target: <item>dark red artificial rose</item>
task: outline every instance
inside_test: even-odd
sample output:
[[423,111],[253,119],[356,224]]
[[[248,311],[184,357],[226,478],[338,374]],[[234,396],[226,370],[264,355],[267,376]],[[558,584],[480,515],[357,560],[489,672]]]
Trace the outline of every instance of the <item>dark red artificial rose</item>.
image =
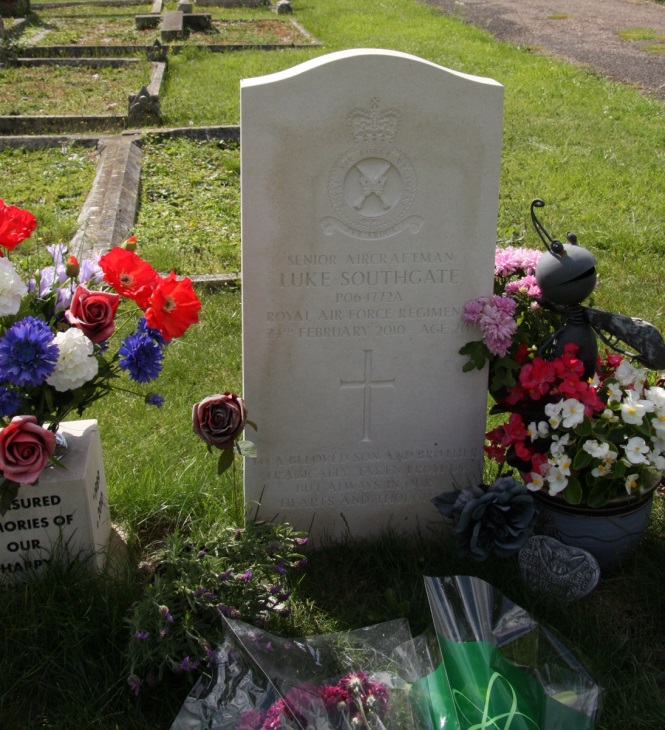
[[114,321],[115,315],[120,299],[120,295],[108,292],[92,291],[79,284],[76,290],[69,308],[65,313],[66,320],[73,326],[79,329],[94,343],[99,343],[108,339],[114,331],[115,326]]
[[209,396],[193,406],[192,419],[194,432],[209,445],[223,450],[232,446],[234,442],[244,429],[247,417],[245,402],[235,394],[227,393]]
[[16,246],[31,235],[37,227],[37,221],[34,215],[28,211],[12,205],[6,205],[4,201],[0,199],[0,245],[10,251]]
[[15,416],[8,425],[0,430],[0,471],[5,479],[22,484],[32,484],[36,482],[47,463],[55,448],[56,438],[54,433],[38,425],[36,417],[32,416]]

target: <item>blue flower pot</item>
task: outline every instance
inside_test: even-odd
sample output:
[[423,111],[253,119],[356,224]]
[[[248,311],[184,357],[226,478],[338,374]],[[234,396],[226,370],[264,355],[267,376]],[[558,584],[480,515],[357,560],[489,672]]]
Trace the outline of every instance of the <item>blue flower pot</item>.
[[536,493],[534,497],[539,507],[539,517],[535,532],[553,537],[566,545],[577,547],[588,551],[597,559],[602,573],[608,573],[618,569],[633,555],[648,525],[653,502],[655,487],[637,500],[617,500],[602,508],[591,508],[579,505],[571,505],[563,500]]

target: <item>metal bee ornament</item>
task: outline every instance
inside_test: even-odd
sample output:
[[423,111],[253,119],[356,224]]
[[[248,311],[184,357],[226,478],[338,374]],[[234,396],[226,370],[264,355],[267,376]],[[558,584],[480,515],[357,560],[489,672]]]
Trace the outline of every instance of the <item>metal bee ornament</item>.
[[[665,369],[665,342],[656,327],[644,320],[582,306],[582,302],[593,292],[596,284],[596,259],[587,249],[578,245],[576,235],[570,232],[566,234],[567,244],[551,238],[536,216],[535,209],[545,207],[542,199],[535,199],[531,204],[531,218],[536,231],[549,252],[542,255],[536,267],[536,278],[542,295],[541,304],[563,315],[566,321],[540,348],[541,355],[556,358],[563,354],[565,345],[572,342],[579,346],[577,357],[585,364],[585,377],[591,377],[595,370],[598,352],[596,336],[614,350],[637,360],[646,367],[657,370]],[[633,352],[620,348],[619,343],[631,348]]]

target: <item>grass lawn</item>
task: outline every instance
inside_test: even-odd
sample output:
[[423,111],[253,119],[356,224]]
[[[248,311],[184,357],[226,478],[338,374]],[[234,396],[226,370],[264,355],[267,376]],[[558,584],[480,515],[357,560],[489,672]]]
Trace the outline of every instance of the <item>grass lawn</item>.
[[34,115],[127,114],[127,98],[129,93],[137,93],[141,87],[150,84],[152,65],[143,58],[139,63],[121,67],[79,67],[57,66],[11,67],[0,72],[0,115]]
[[[167,123],[177,126],[237,123],[239,79],[278,71],[325,52],[354,47],[383,47],[410,53],[458,71],[495,78],[506,87],[498,239],[515,245],[539,245],[528,218],[530,200],[539,196],[547,201],[545,225],[557,237],[572,229],[597,258],[600,280],[595,305],[646,319],[665,331],[664,288],[661,271],[665,245],[665,106],[660,102],[584,69],[507,44],[413,0],[331,0],[316,2],[294,1],[295,17],[326,47],[213,55],[194,50],[171,57],[162,108]],[[665,642],[661,624],[665,611],[665,498],[659,494],[646,539],[634,560],[622,572],[605,578],[592,595],[569,607],[525,591],[514,559],[479,564],[459,559],[452,548],[419,537],[409,541],[387,534],[375,544],[334,546],[309,554],[309,566],[293,592],[293,615],[275,624],[276,631],[296,635],[344,630],[406,615],[415,634],[423,629],[428,612],[420,576],[462,573],[482,576],[561,634],[582,657],[605,693],[599,729],[662,729],[665,716]],[[133,638],[126,622],[129,607],[146,594],[146,584],[133,568],[118,580],[86,579],[75,567],[12,591],[0,592],[3,626],[0,632],[0,725],[21,730],[82,728],[155,730],[169,727],[193,681],[188,674],[174,674],[135,697],[127,689],[128,653]],[[162,410],[149,409],[126,393],[114,393],[85,414],[100,420],[112,514],[128,533],[137,560],[176,528],[185,534],[217,533],[234,524],[231,475],[216,475],[216,460],[190,430],[190,405],[211,393],[241,390],[240,293],[234,289],[202,292],[201,323],[169,347],[159,390],[167,398]],[[239,163],[237,149],[214,142],[146,139],[142,200],[136,231],[141,251],[156,268],[188,273],[238,270]],[[94,152],[73,147],[44,153],[0,152],[1,198],[38,209],[40,245],[66,239],[93,172]]]

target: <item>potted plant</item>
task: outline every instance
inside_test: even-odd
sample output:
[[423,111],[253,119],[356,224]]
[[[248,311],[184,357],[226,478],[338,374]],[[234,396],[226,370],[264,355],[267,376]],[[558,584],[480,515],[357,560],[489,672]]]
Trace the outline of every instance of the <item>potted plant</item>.
[[[617,567],[634,550],[648,522],[654,491],[665,471],[665,390],[648,379],[646,370],[631,363],[626,355],[608,350],[598,357],[595,336],[576,294],[563,308],[552,300],[550,281],[542,275],[543,265],[538,251],[496,249],[495,295],[466,302],[463,319],[480,327],[484,339],[468,343],[460,352],[470,358],[464,368],[489,366],[489,388],[496,401],[491,413],[506,413],[506,421],[487,432],[486,454],[492,461],[515,468],[540,505],[540,530],[567,543],[590,550],[605,570]],[[584,289],[595,286],[595,271]]]

